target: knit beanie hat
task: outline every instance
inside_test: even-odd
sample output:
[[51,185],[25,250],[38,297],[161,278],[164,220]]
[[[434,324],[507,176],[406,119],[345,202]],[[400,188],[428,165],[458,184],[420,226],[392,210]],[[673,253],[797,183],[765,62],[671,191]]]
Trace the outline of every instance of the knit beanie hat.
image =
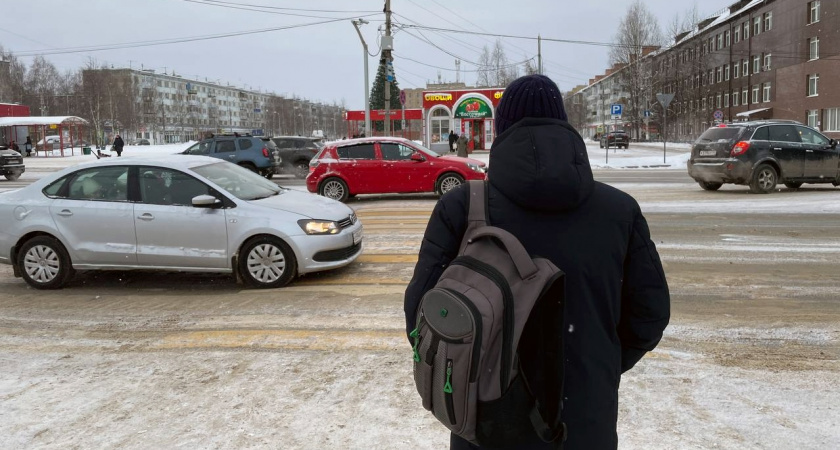
[[550,118],[562,120],[567,120],[562,96],[558,87],[551,79],[543,75],[529,75],[518,78],[505,89],[502,99],[496,109],[495,128],[497,137],[517,122],[525,117],[538,118]]

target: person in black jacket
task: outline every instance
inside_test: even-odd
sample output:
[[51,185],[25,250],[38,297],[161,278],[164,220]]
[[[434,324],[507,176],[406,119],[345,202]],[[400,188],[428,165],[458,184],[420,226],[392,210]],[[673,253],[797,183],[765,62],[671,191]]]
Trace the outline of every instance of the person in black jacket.
[[118,157],[121,156],[122,150],[123,152],[124,143],[123,139],[118,135],[116,135],[115,139],[112,146],[113,150],[116,152]]
[[448,139],[449,147],[449,151],[450,153],[454,153],[456,149],[456,147],[455,146],[459,136],[454,130],[449,133]]
[[[567,120],[560,91],[550,79],[541,75],[528,75],[511,83],[497,108],[495,124],[497,135],[490,152],[489,177],[489,223],[513,233],[532,255],[548,258],[566,274],[566,315],[564,328],[565,376],[563,419],[569,431],[565,449],[617,449],[618,389],[621,375],[656,347],[670,318],[670,296],[662,265],[640,207],[630,195],[594,180],[583,139]],[[465,184],[444,194],[434,209],[422,242],[415,270],[404,297],[407,333],[415,327],[417,307],[424,293],[433,287],[450,261],[456,257],[467,223],[469,188]],[[536,435],[524,436],[518,450],[556,448],[539,440]],[[452,434],[450,449],[476,449],[470,443]]]

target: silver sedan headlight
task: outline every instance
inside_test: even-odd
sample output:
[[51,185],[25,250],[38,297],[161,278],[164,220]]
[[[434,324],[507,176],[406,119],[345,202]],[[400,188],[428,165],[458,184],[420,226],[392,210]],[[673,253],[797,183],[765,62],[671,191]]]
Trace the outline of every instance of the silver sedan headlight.
[[298,221],[299,226],[309,235],[315,235],[336,234],[342,230],[335,221],[324,221],[303,219]]
[[475,164],[467,163],[467,167],[472,170],[476,172],[483,173],[487,172],[486,171],[485,167],[481,166]]

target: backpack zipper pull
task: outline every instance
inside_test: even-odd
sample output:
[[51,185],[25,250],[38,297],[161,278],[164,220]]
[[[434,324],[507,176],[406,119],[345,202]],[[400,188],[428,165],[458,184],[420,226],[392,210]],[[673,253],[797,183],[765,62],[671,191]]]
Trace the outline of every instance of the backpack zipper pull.
[[413,352],[413,358],[415,362],[420,362],[420,357],[418,349],[419,339],[419,327],[413,330],[410,334],[410,337],[414,339]]
[[444,393],[452,394],[451,376],[452,370],[452,361],[448,359],[447,363],[446,374],[446,379],[445,384],[443,389]]

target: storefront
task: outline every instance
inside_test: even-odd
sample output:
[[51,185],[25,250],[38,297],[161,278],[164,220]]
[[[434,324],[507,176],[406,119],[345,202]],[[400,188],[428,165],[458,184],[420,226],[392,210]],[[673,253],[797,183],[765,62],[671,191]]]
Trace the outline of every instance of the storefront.
[[424,142],[426,146],[440,153],[447,150],[449,135],[453,131],[459,135],[464,134],[468,139],[468,150],[485,150],[490,148],[495,137],[494,128],[495,109],[503,95],[504,88],[491,89],[462,90],[450,91],[429,91],[423,93],[423,108],[425,120]]

